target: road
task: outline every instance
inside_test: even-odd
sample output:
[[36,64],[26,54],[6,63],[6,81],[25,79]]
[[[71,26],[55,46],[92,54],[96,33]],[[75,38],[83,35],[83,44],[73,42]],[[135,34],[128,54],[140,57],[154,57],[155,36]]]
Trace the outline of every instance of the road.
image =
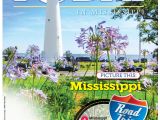
[[[57,73],[60,75],[61,74],[62,75],[73,76],[71,75],[76,76],[84,76],[85,72],[86,71],[82,71],[72,72],[74,73],[70,72],[70,73],[67,71],[62,71]],[[151,70],[146,69],[145,71],[145,75],[153,75],[153,71]],[[94,71],[88,71],[86,74],[86,76],[91,76],[95,75]],[[144,75],[144,70],[141,72],[139,73],[142,75]],[[100,72],[100,71],[99,70],[99,72]]]

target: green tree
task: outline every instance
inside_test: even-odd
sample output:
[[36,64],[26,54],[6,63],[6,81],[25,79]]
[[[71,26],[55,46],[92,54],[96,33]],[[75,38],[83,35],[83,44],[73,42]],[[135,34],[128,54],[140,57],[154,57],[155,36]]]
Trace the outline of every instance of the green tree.
[[[113,16],[112,18],[115,19],[120,18],[126,18],[126,20],[133,19],[137,21],[139,21],[138,29],[140,30],[140,36],[142,41],[146,42],[150,42],[156,44],[154,45],[158,45],[158,0],[145,0],[142,2],[143,1],[139,2],[135,1],[136,2],[130,1],[132,2],[125,2],[121,5],[124,6],[144,6],[142,7],[129,7],[131,8],[126,7],[122,7],[116,8],[112,10]],[[128,14],[128,12],[129,11],[132,13]]]
[[72,55],[72,54],[69,50],[65,52],[66,57],[67,61],[71,61]]
[[7,62],[9,59],[11,61],[14,57],[17,51],[17,47],[16,46],[14,47],[9,47],[3,50],[3,56],[7,57],[5,58]]

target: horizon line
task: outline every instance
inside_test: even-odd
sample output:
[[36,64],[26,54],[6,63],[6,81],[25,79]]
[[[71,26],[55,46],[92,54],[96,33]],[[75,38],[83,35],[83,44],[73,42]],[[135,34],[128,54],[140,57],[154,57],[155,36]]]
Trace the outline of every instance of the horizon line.
[[[78,55],[76,54],[83,55],[90,55],[86,53],[71,53],[74,55]],[[129,55],[140,55],[138,53],[136,54],[132,54],[128,53],[130,54],[126,54],[126,56]],[[18,52],[20,53],[16,53],[19,54],[27,54],[24,52]],[[40,54],[43,54],[43,51],[40,51]],[[148,56],[152,55],[150,54],[146,55]],[[123,55],[125,54],[121,54],[119,56]],[[116,54],[111,54],[114,55]],[[141,56],[143,56],[142,54]],[[65,52],[64,53],[65,55]]]
[[[142,8],[145,6],[59,6],[62,8]],[[13,6],[16,8],[46,8],[46,6]]]

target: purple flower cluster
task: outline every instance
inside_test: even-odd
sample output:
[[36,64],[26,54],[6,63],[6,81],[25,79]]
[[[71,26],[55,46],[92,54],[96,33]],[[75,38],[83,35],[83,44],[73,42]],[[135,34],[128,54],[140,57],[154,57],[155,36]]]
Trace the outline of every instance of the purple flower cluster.
[[158,63],[156,59],[153,59],[150,63],[149,61],[147,65],[148,69],[155,70],[157,69],[158,71]]
[[[19,62],[17,61],[20,61],[16,58],[16,54],[13,54],[12,54],[14,59],[11,61],[12,60],[8,60],[8,63],[3,65],[3,69],[5,72],[4,71],[5,76],[11,79],[12,80],[21,79],[25,79],[29,76],[37,77],[41,77],[43,75],[47,77],[52,81],[54,82],[58,82],[58,77],[56,73],[53,68],[53,67],[50,66],[47,62],[43,62],[40,60],[37,61],[39,62],[33,62],[33,58],[36,58],[36,56],[39,56],[40,52],[39,47],[34,45],[31,45],[27,50],[27,54],[32,61],[32,63],[30,67],[27,66],[27,63],[23,63],[23,59]],[[13,47],[8,47],[6,51],[13,52],[10,50],[14,50],[14,53],[16,53],[16,51],[17,49]]]
[[46,101],[47,97],[43,92],[43,91],[38,89],[34,89],[34,93],[40,97],[41,98],[45,99]]
[[41,62],[37,64],[33,64],[32,67],[32,68],[35,72],[36,76],[40,76],[39,77],[43,75],[47,77],[52,81],[57,83],[58,81],[58,77],[54,69],[53,70],[53,66],[52,68],[47,62]]
[[90,27],[86,29],[85,28],[81,28],[81,32],[79,36],[77,37],[75,41],[77,42],[78,46],[84,49],[86,53],[89,53],[94,54],[98,46],[99,48],[99,49],[103,51],[107,49],[111,51],[115,50],[119,50],[118,51],[125,49],[128,44],[128,42],[126,40],[129,38],[126,35],[124,36],[121,35],[119,31],[119,29],[111,27],[105,27],[102,25],[106,22],[104,21],[103,21],[97,25],[94,26],[96,27]]
[[[127,68],[131,68],[134,64],[134,62],[129,60],[127,61],[119,62],[117,61],[111,62],[112,71],[117,72],[122,71],[120,70],[124,69],[124,67]],[[104,71],[109,68],[109,64],[106,62],[105,62],[101,64],[102,71]]]
[[21,96],[22,96],[30,99],[31,101],[33,97],[32,93],[32,89],[20,89],[20,90],[19,94],[16,95]]
[[118,72],[119,70],[120,72],[123,67],[122,64],[118,62],[115,62],[111,65],[113,65],[114,71]]
[[49,79],[53,82],[57,83],[58,81],[58,76],[55,71],[51,68],[48,68],[47,70]]
[[[18,95],[29,98],[29,99],[33,100],[33,97],[37,97],[42,98],[40,99],[46,100],[47,99],[47,95],[45,94],[44,93],[42,90],[36,89],[20,89],[20,93]],[[33,95],[34,95],[35,96],[33,96]]]
[[22,79],[26,79],[29,75],[28,71],[24,71],[23,68],[16,66],[10,65],[7,69],[6,77],[10,78],[11,80]]
[[43,75],[47,77],[52,81],[54,82],[58,82],[58,77],[56,73],[51,66],[50,66],[46,63],[40,62],[42,63],[37,64],[33,64],[31,69],[28,69],[26,72],[23,68],[16,66],[10,65],[7,70],[6,77],[10,78],[11,80],[22,79],[26,79],[27,77],[32,75],[33,76],[39,77],[39,78]]
[[145,88],[151,87],[153,83],[153,81],[151,79],[145,78],[142,80],[142,82]]
[[27,52],[26,50],[27,56],[28,58],[33,59],[35,57],[39,57],[40,53],[40,50],[38,46],[34,45],[30,45],[27,50]]

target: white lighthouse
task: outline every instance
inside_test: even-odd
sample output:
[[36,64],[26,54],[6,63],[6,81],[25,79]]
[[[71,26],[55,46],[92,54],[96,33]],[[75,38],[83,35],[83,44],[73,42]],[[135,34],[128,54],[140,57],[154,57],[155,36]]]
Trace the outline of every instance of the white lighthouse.
[[44,49],[44,55],[45,59],[49,62],[53,62],[52,63],[59,57],[62,57],[63,56],[62,43],[61,27],[60,10],[59,1],[57,0],[48,0],[47,3],[47,13],[46,17],[45,32]]

